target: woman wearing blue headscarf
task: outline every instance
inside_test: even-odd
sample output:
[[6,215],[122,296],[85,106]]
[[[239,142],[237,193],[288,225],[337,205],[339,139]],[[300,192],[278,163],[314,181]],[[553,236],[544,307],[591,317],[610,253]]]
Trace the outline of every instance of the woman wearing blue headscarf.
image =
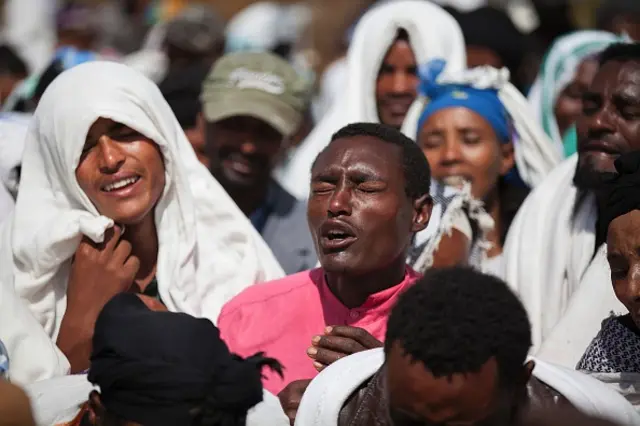
[[519,179],[515,170],[515,153],[513,139],[513,126],[509,115],[499,96],[498,90],[491,87],[484,88],[462,83],[443,83],[438,80],[443,66],[435,60],[422,70],[420,91],[429,100],[418,121],[417,141],[422,148],[432,169],[432,176],[447,185],[461,187],[470,184],[472,197],[484,202],[485,208],[494,221],[494,229],[487,237],[492,246],[487,253],[488,259],[482,267],[489,272],[500,274],[502,249],[510,223],[529,191]]

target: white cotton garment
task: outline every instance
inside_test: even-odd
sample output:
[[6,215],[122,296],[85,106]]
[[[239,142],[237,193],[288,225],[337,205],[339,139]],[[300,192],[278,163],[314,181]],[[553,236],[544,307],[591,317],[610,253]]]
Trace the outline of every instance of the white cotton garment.
[[155,84],[141,74],[121,64],[97,61],[80,65],[61,74],[46,91],[36,111],[27,136],[22,166],[22,179],[14,213],[0,230],[0,281],[3,286],[13,286],[50,338],[56,338],[66,307],[66,291],[72,258],[83,235],[101,243],[105,231],[114,225],[111,219],[100,215],[78,184],[75,173],[88,131],[97,118],[103,117],[124,124],[151,139],[158,145],[164,158],[167,185],[155,208],[155,218],[159,244],[156,278],[160,297],[169,310],[207,318],[215,322],[224,303],[244,289],[256,283],[282,277],[284,273],[268,247],[245,216],[206,168],[198,160],[174,115]]
[[[370,379],[384,363],[383,347],[354,354],[339,360],[321,372],[310,384],[303,396],[296,417],[295,426],[337,426],[340,410],[351,394]],[[640,425],[640,416],[628,401],[606,385],[585,374],[548,363],[534,358],[529,358],[536,363],[532,375],[561,394],[576,408],[586,414],[608,419],[620,425]]]
[[611,280],[610,271],[607,259],[607,248],[604,243],[598,250],[595,257],[584,273],[579,287],[572,296],[566,310],[559,321],[545,339],[535,356],[549,362],[571,368],[575,368],[591,342],[599,332],[603,321],[613,315],[623,315],[628,312],[622,303],[616,298]]
[[[597,210],[593,193],[580,193],[573,183],[578,157],[574,154],[553,171],[527,198],[519,210],[510,228],[503,253],[504,257],[505,280],[519,296],[528,312],[532,328],[533,354],[538,350],[564,315],[573,297],[583,283],[583,276],[589,267],[596,252],[596,230]],[[602,299],[590,301],[594,305],[608,302]],[[613,306],[598,307],[598,311],[617,308]],[[602,282],[602,286],[610,288],[610,283]]]
[[308,199],[311,165],[320,151],[329,143],[332,134],[347,124],[358,122],[379,122],[375,96],[375,87],[378,74],[383,60],[394,41],[399,29],[407,30],[410,44],[418,64],[422,64],[436,58],[444,58],[447,62],[447,70],[460,70],[466,68],[466,49],[461,29],[453,17],[443,9],[433,3],[416,0],[403,0],[383,4],[373,8],[362,17],[357,25],[347,55],[346,89],[332,105],[330,110],[317,125],[288,162],[274,174],[283,187],[299,199]]

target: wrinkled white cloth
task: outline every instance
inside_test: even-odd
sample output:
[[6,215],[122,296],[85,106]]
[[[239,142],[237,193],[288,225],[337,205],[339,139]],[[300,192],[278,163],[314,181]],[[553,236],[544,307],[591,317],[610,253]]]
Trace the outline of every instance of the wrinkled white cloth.
[[606,245],[602,245],[593,260],[585,271],[578,288],[572,296],[564,314],[560,320],[545,340],[535,355],[544,360],[570,368],[574,368],[589,345],[599,332],[602,322],[612,314],[619,315],[627,312],[623,304],[616,298],[611,281],[609,267],[606,255]]
[[533,353],[538,350],[565,313],[572,297],[580,287],[584,273],[589,266],[596,251],[595,242],[597,211],[593,194],[581,194],[573,183],[577,162],[577,154],[564,161],[526,198],[509,230],[504,250],[505,280],[520,297],[528,312],[532,327]]
[[[25,391],[30,398],[35,419],[38,426],[51,426],[70,422],[78,415],[81,407],[87,401],[91,391],[100,389],[89,382],[86,374],[51,379],[37,382],[25,387]],[[263,390],[263,401],[248,411],[246,423],[247,426],[288,426],[289,422],[278,399],[268,391]]]
[[[380,348],[354,354],[339,360],[321,372],[310,384],[303,396],[296,417],[295,426],[330,426],[337,425],[340,411],[349,396],[375,374],[384,362],[384,350]],[[640,425],[640,415],[634,410],[633,406],[620,395],[597,380],[585,374],[531,358],[536,363],[532,375],[561,394],[575,407],[584,413],[611,420],[622,425]]]
[[[111,62],[93,62],[80,65],[61,74],[46,91],[36,111],[27,137],[22,166],[21,188],[14,213],[0,229],[0,283],[4,286],[12,286],[28,306],[46,333],[38,330],[47,339],[56,337],[66,308],[66,291],[71,261],[83,234],[96,242],[102,241],[105,231],[113,225],[112,219],[100,215],[78,184],[75,173],[89,127],[101,116],[126,125],[151,139],[159,146],[165,162],[166,184],[163,194],[155,208],[155,218],[159,244],[156,278],[160,297],[170,310],[207,318],[215,322],[224,303],[251,284],[283,277],[283,272],[270,250],[248,220],[209,172],[197,159],[179,124],[156,85],[142,75],[123,65]],[[34,369],[52,361],[34,352]],[[57,373],[52,369],[39,378],[49,378]],[[11,354],[12,345],[3,338]]]
[[[526,99],[510,81],[510,74],[507,68],[498,69],[488,66],[484,66],[471,69],[442,73],[436,81],[441,84],[459,84],[481,89],[493,89],[498,91],[499,98],[512,120],[515,132],[514,144],[515,158],[519,173],[524,182],[532,188],[536,186],[558,165],[563,161],[563,152],[552,143],[541,127],[533,118],[533,113]],[[420,96],[413,105],[403,124],[403,133],[416,140],[418,130],[417,125],[419,118],[427,102],[424,96]]]
[[399,29],[405,29],[409,35],[410,43],[418,64],[423,64],[434,58],[444,58],[447,62],[447,70],[459,70],[466,67],[466,49],[461,29],[453,17],[437,5],[422,1],[412,0],[404,0],[380,5],[369,10],[360,20],[356,27],[353,39],[347,55],[347,82],[346,90],[296,151],[293,157],[275,174],[282,186],[299,199],[308,198],[310,169],[317,155],[328,143],[332,134],[347,124],[355,122],[379,122],[375,97],[375,85],[381,64]]

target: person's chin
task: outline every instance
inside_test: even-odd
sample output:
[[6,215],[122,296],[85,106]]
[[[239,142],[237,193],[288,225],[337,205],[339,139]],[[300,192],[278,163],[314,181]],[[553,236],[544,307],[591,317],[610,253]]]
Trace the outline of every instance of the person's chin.
[[153,210],[153,206],[141,205],[128,205],[124,205],[118,206],[110,211],[101,214],[110,218],[117,224],[128,226],[133,226],[142,222]]
[[600,152],[587,151],[579,153],[578,163],[574,179],[574,183],[578,188],[583,189],[597,190],[609,181],[616,175],[615,164],[615,160],[620,155]]
[[239,173],[233,170],[224,169],[224,179],[229,185],[243,187],[250,187],[256,184],[258,180],[257,174],[251,173],[249,174]]

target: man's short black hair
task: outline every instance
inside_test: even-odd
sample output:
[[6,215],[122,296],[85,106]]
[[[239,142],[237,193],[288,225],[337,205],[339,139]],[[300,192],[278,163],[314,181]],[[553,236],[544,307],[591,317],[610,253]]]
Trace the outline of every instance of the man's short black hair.
[[0,74],[7,75],[17,76],[25,78],[29,74],[27,66],[14,49],[7,45],[0,45]]
[[492,356],[496,359],[502,385],[516,385],[523,378],[522,371],[531,342],[530,324],[524,307],[517,297],[502,280],[466,267],[431,269],[412,287],[403,294],[390,315],[385,343],[386,354],[397,341],[411,358],[422,363],[436,377],[446,377],[458,373],[477,372]]
[[379,123],[352,123],[342,128],[332,135],[331,139],[328,145],[318,156],[312,166],[312,170],[319,158],[335,140],[361,136],[367,136],[376,138],[380,140],[400,147],[402,154],[402,164],[405,180],[405,188],[407,196],[414,200],[430,192],[431,172],[427,159],[417,144],[398,130],[390,126]]
[[614,43],[607,47],[599,56],[599,63],[602,67],[606,62],[616,61],[621,62],[636,61],[640,62],[640,43]]

